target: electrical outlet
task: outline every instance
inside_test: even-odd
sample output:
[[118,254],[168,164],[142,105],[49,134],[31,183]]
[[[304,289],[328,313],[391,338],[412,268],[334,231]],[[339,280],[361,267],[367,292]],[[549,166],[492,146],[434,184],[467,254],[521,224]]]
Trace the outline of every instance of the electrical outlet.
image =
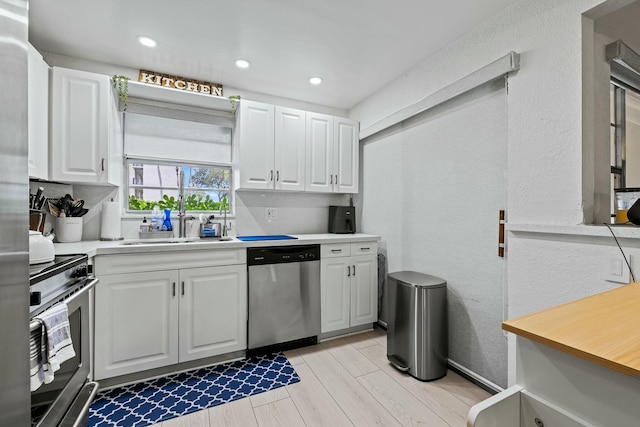
[[265,211],[265,213],[267,221],[272,221],[277,220],[277,215],[278,213],[276,208],[266,208]]
[[621,254],[614,256],[606,256],[604,263],[604,279],[608,281],[627,284],[629,281],[630,273],[629,268],[624,258]]

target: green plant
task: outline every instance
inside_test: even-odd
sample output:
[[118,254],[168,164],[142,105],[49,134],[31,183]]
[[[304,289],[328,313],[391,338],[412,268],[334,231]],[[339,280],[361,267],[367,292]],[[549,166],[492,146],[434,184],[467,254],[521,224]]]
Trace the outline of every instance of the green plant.
[[241,98],[241,96],[237,95],[231,95],[233,96],[229,96],[228,98],[231,104],[232,109],[232,113],[234,113],[235,115],[236,110]]
[[121,75],[114,75],[112,78],[113,89],[114,88],[117,90],[119,98],[123,103],[124,110],[128,109],[127,108],[128,100],[128,82],[131,78]]
[[[165,195],[161,200],[153,201],[147,201],[135,198],[132,194],[129,199],[129,210],[152,210],[154,205],[158,205],[161,210],[167,208],[175,211],[179,210],[179,199]],[[185,198],[185,211],[213,211],[222,209],[222,204],[226,199],[220,202],[216,202],[207,195],[201,195],[191,194]]]

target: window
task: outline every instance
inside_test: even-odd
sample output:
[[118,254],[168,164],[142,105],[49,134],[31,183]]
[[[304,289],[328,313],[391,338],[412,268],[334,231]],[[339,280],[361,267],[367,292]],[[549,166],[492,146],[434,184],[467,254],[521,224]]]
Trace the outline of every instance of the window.
[[126,164],[128,208],[129,212],[151,211],[156,203],[161,209],[168,208],[174,210],[179,210],[180,170],[184,172],[185,207],[188,212],[220,210],[223,199],[232,207],[231,179],[232,175],[231,152],[232,130],[230,126],[217,123],[215,116],[192,115],[181,112],[177,116],[188,116],[178,118],[130,112],[130,106],[124,118],[124,141]]
[[168,208],[174,210],[179,210],[179,182],[180,170],[184,171],[185,210],[190,211],[209,211],[222,209],[221,202],[225,199],[229,202],[231,167],[225,167],[184,165],[163,163],[149,161],[143,162],[133,159],[128,159],[128,174],[130,178],[128,198],[129,202],[129,211],[150,211],[156,203],[161,209]]
[[611,170],[612,218],[616,216],[615,195],[616,189],[634,189],[640,187],[640,169],[636,168],[640,160],[640,93],[633,87],[612,78],[611,86],[610,125],[610,148]]

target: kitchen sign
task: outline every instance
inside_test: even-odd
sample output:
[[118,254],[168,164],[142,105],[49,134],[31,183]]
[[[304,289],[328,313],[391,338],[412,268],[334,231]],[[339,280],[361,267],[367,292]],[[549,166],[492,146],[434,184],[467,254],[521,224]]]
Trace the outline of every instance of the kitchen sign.
[[223,87],[221,84],[189,79],[177,76],[173,76],[140,69],[138,82],[154,85],[166,87],[180,90],[212,95],[219,96],[223,96]]

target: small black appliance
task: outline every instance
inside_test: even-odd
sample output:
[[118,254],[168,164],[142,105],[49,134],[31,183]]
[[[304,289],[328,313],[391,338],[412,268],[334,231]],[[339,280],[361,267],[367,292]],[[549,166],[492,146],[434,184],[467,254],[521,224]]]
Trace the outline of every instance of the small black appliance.
[[356,217],[355,206],[329,206],[329,233],[343,234],[356,233]]
[[627,213],[628,220],[632,223],[636,225],[640,225],[640,199],[638,199],[629,209]]

